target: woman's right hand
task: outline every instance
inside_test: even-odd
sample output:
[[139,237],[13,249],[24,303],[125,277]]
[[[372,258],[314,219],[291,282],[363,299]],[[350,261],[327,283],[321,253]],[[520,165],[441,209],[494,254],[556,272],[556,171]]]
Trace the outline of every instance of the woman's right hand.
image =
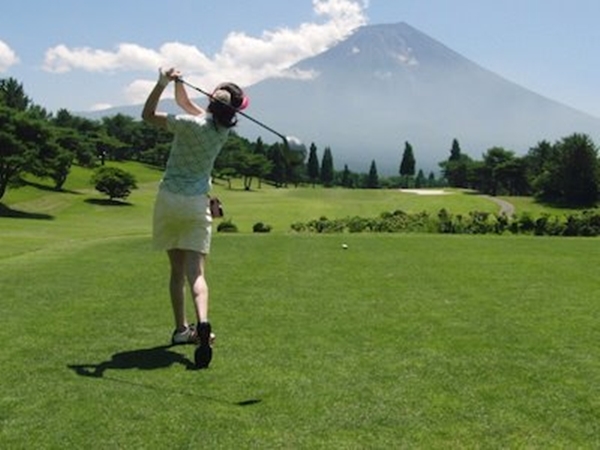
[[159,77],[158,82],[162,87],[168,86],[169,82],[174,81],[181,77],[181,72],[174,68],[170,68],[166,70],[159,68]]

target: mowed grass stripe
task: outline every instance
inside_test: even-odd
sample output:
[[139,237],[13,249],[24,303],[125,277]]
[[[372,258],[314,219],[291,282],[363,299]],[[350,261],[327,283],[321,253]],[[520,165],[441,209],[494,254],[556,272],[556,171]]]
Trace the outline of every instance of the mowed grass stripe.
[[[213,366],[205,373],[187,370],[192,348],[161,349],[171,330],[166,257],[150,250],[148,236],[92,241],[85,247],[75,245],[48,258],[31,259],[27,266],[4,262],[0,276],[3,316],[0,335],[7,344],[2,352],[1,443],[19,448],[20,442],[43,447],[81,447],[92,440],[100,447],[190,447],[203,443],[223,448],[344,448],[525,446],[542,447],[593,447],[599,444],[599,420],[598,287],[594,280],[600,257],[599,240],[419,235],[242,235],[216,235],[208,268],[212,299],[211,315],[218,337]],[[104,366],[103,378],[82,377],[67,365]]]

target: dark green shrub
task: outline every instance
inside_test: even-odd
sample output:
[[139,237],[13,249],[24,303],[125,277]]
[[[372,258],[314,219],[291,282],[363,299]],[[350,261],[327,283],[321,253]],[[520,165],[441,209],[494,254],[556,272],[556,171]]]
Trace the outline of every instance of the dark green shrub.
[[221,221],[217,227],[217,231],[220,232],[226,232],[233,233],[238,232],[238,228],[231,220],[231,219]]
[[499,214],[501,215],[496,215],[496,220],[494,224],[494,232],[497,234],[502,234],[508,229],[509,225],[509,218],[504,214]]
[[519,232],[527,234],[531,233],[535,228],[535,221],[529,213],[525,212],[517,218],[518,228]]
[[600,235],[600,214],[594,211],[587,210],[577,214],[571,214],[567,217],[563,235],[568,236],[585,236],[587,237]]
[[453,222],[453,216],[444,208],[438,212],[438,231],[441,233],[455,233],[455,228]]
[[489,222],[490,213],[478,211],[473,211],[469,213],[469,220],[468,229],[467,233],[472,234],[486,234],[494,229],[493,225]]
[[298,232],[302,232],[307,231],[307,228],[305,224],[301,222],[296,222],[291,225],[291,229],[294,231]]
[[323,216],[317,220],[312,220],[307,223],[307,231],[321,233],[330,233],[343,232],[345,227],[343,220],[330,220]]
[[271,231],[272,227],[269,225],[265,224],[261,222],[257,222],[259,223],[254,224],[253,228],[253,232],[258,233],[267,233]]
[[371,222],[369,219],[363,218],[357,216],[346,218],[346,226],[349,232],[353,233],[357,233],[366,231],[370,231],[371,227],[370,228]]
[[95,188],[98,191],[109,196],[110,200],[117,199],[124,199],[128,197],[133,189],[137,188],[135,177],[130,173],[119,168],[103,166],[94,171],[91,181]]
[[304,223],[298,222],[291,226],[294,231],[314,233],[340,233],[346,231],[353,233],[359,232],[394,233],[405,232],[460,234],[502,234],[508,231],[514,234],[529,234],[553,236],[600,236],[600,213],[595,210],[587,210],[577,214],[570,214],[564,219],[546,214],[536,217],[526,212],[517,217],[478,211],[472,211],[466,216],[459,214],[455,216],[443,208],[434,218],[426,212],[408,214],[401,211],[385,212],[376,218],[348,217],[344,219],[330,220],[324,217]]

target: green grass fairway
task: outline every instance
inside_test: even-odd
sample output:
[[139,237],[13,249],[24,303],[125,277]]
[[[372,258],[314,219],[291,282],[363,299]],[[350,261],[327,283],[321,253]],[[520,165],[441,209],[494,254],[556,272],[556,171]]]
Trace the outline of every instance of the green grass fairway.
[[[218,337],[210,370],[192,371],[193,346],[168,347],[173,324],[168,296],[166,256],[150,250],[150,221],[155,182],[150,179],[129,199],[129,205],[116,207],[88,201],[99,197],[85,187],[71,187],[72,192],[14,192],[5,204],[29,218],[0,218],[0,339],[0,448],[151,448],[380,449],[403,448],[600,448],[600,289],[597,278],[600,261],[600,239],[509,236],[454,236],[411,234],[380,234],[299,235],[280,229],[270,234],[216,234],[208,267],[211,296],[211,320]],[[393,192],[299,190],[229,191],[216,187],[239,224],[260,221],[310,220],[315,215],[378,213],[396,201],[414,202],[412,208],[425,210],[427,202],[453,202],[449,210],[487,204],[485,200],[465,195],[426,198]],[[266,206],[249,196],[268,198]]]

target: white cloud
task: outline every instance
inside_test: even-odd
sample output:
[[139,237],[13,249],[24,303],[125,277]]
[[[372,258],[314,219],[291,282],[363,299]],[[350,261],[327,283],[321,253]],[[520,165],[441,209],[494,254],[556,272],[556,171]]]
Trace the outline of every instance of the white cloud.
[[165,44],[157,51],[147,49],[136,44],[126,43],[120,44],[114,52],[93,49],[88,47],[75,48],[71,49],[62,44],[47,50],[44,63],[44,69],[50,72],[63,73],[78,69],[91,72],[106,72],[136,70],[151,68],[156,69],[168,61],[167,54],[171,63],[180,65],[192,62],[201,67],[209,63],[208,59],[194,47],[174,42]]
[[[365,12],[368,2],[364,0],[313,0],[313,9],[318,21],[300,24],[297,28],[283,28],[264,32],[257,38],[241,32],[233,32],[228,35],[217,53],[210,58],[195,46],[174,42],[166,43],[157,50],[147,49],[135,44],[121,44],[113,51],[88,48],[69,48],[64,45],[53,47],[46,52],[44,69],[51,72],[62,73],[77,70],[96,72],[108,72],[140,70],[156,71],[159,66],[174,66],[180,68],[189,82],[210,88],[222,80],[234,80],[243,87],[273,76],[290,76],[309,79],[313,74],[285,71],[294,63],[321,52],[349,35],[353,30],[367,22]],[[131,103],[142,102],[155,79],[151,78],[151,82],[138,80],[130,84],[124,92]]]
[[14,51],[4,42],[0,40],[0,72],[4,72],[8,70],[12,66],[19,63],[19,59]]
[[[140,103],[148,96],[148,94],[153,88],[155,84],[155,80],[150,81],[148,80],[136,80],[128,85],[125,89],[124,94],[131,104]],[[171,91],[169,90],[165,92],[168,95]]]

